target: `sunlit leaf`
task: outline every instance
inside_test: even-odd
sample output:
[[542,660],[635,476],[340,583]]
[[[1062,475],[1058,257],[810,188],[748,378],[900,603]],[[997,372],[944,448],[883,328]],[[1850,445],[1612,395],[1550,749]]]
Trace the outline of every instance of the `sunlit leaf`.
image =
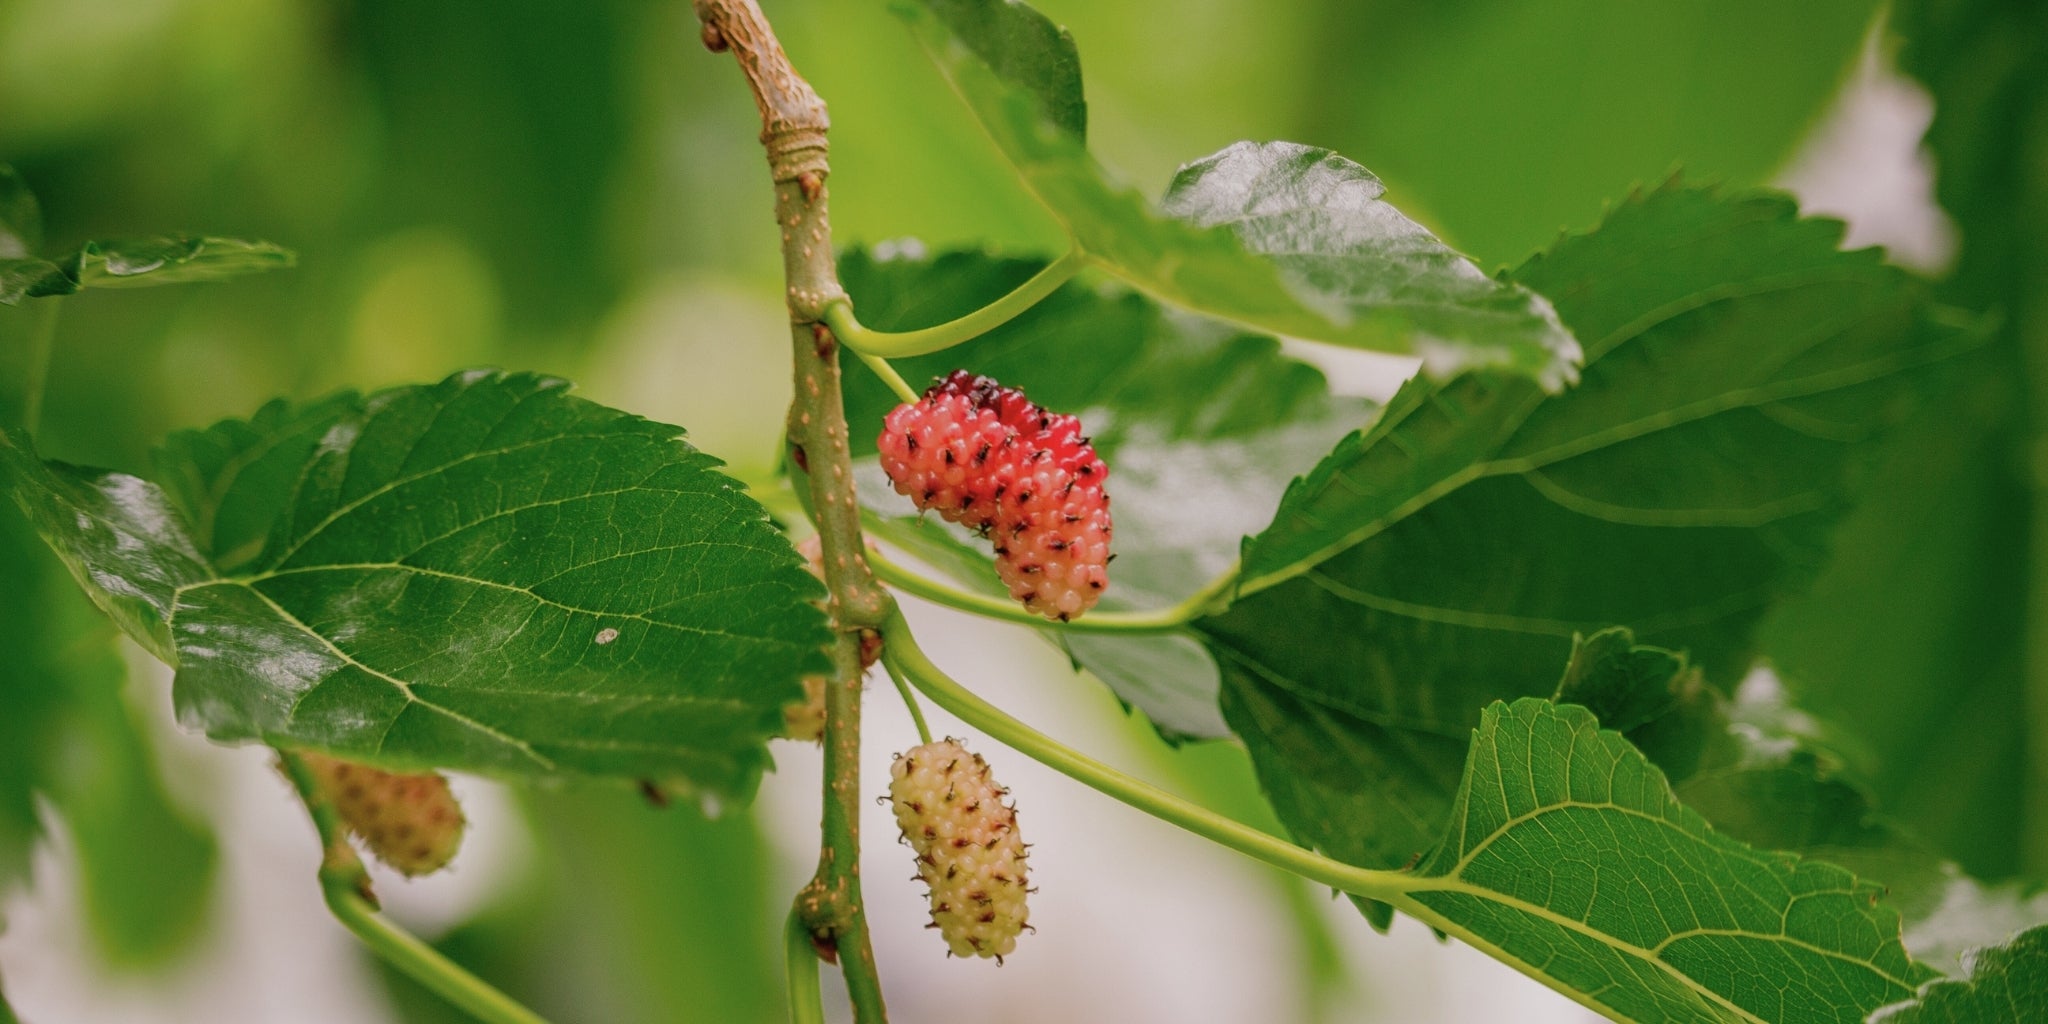
[[1365,169],[1325,150],[1283,143],[1236,146],[1184,168],[1159,211],[1129,188],[1114,184],[1089,154],[1081,136],[1047,114],[1046,94],[1067,95],[1040,69],[990,65],[984,55],[997,45],[984,31],[1014,32],[1020,20],[1045,20],[1023,4],[1004,0],[951,0],[897,8],[1033,192],[1098,264],[1165,301],[1266,331],[1373,350],[1423,354],[1444,375],[1475,366],[1500,367],[1556,386],[1570,377],[1579,347],[1541,298],[1510,282],[1492,280],[1381,199],[1384,189]]

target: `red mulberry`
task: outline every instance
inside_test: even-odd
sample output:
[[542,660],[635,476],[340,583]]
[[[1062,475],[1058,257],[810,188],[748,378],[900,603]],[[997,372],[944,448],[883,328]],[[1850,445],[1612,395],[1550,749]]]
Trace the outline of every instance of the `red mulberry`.
[[903,404],[890,413],[878,441],[882,463],[895,488],[922,508],[971,527],[993,541],[998,574],[1025,608],[1062,622],[1091,609],[1106,588],[1112,524],[1104,485],[1108,472],[1073,416],[1046,412],[1015,389],[961,370],[937,381],[919,402]]

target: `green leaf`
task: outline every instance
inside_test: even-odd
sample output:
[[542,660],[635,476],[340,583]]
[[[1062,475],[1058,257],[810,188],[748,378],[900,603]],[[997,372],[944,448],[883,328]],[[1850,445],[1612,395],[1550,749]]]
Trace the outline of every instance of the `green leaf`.
[[747,796],[767,760],[763,745],[804,673],[825,670],[818,587],[759,507],[670,428],[568,396],[561,380],[475,371],[429,386],[335,397],[300,408],[274,402],[254,418],[172,438],[160,457],[168,492],[136,478],[39,462],[17,434],[0,447],[0,464],[42,532],[104,608],[178,668],[175,696],[180,721],[219,740],[298,744],[397,767],[445,767],[505,775],[589,774],[638,778],[724,796]]
[[[1334,322],[1362,332],[1379,323],[1388,335],[1404,337],[1398,349],[1422,356],[1426,371],[1446,378],[1471,368],[1502,368],[1535,377],[1546,390],[1557,390],[1574,378],[1582,350],[1545,298],[1505,280],[1494,280],[1384,200],[1385,186],[1367,169],[1328,150],[1285,142],[1239,143],[1182,167],[1163,198],[1165,212],[1202,227],[1228,226],[1248,249],[1272,262],[1296,297]],[[1275,322],[1271,328],[1291,334],[1290,325]]]
[[[1957,329],[1923,321],[1921,291],[1873,250],[1841,254],[1839,222],[1799,219],[1789,199],[1760,192],[1728,197],[1674,183],[1620,205],[1600,227],[1532,260],[1515,275],[1552,295],[1573,330],[1589,339],[1586,378],[1572,393],[1551,400],[1529,383],[1482,378],[1439,385],[1417,380],[1404,389],[1373,429],[1350,439],[1290,491],[1274,525],[1247,545],[1244,589],[1254,591],[1302,573],[1384,531],[1435,498],[1472,484],[1519,478],[1558,509],[1641,528],[1752,528],[1790,519],[1825,502],[1804,469],[1838,460],[1843,447],[1885,403],[1892,386],[1865,386],[1953,353]],[[1685,458],[1684,441],[1710,447],[1687,471],[1645,493],[1608,494],[1634,485],[1607,472],[1605,484],[1589,477],[1623,463]],[[1725,461],[1743,445],[1781,442],[1768,476]]]
[[0,259],[0,304],[14,305],[24,298],[69,295],[88,288],[130,288],[220,280],[294,266],[297,259],[292,252],[268,242],[212,237],[161,236],[145,238],[88,242],[77,252],[56,262],[37,258]]
[[1578,642],[1554,702],[1586,705],[1605,727],[1620,732],[1664,773],[1679,798],[1722,832],[1751,846],[1823,858],[1880,884],[1909,923],[1933,914],[1944,900],[1956,874],[1928,846],[1881,815],[1868,787],[1853,776],[1829,742],[1829,730],[1786,705],[1773,680],[1761,676],[1747,681],[1732,701],[1708,685],[1680,652],[1634,643],[1630,630],[1615,627]]
[[16,306],[23,298],[64,295],[78,291],[77,281],[56,264],[39,257],[0,259],[0,304]]
[[75,274],[79,288],[145,287],[203,281],[214,281],[294,266],[297,259],[292,252],[268,242],[211,237],[160,236],[147,238],[87,242],[76,258]]
[[1716,831],[1674,797],[1662,774],[1618,734],[1602,730],[1587,710],[1525,699],[1489,707],[1481,716],[1444,840],[1415,869],[1415,882],[1399,903],[1423,920],[1487,951],[1603,1014],[1621,1021],[1861,1021],[1871,1010],[1906,997],[1933,973],[1913,963],[1900,944],[1897,914],[1878,901],[1879,891],[1834,865],[1755,850]]
[[1551,694],[1576,635],[1628,624],[1644,642],[1688,651],[1710,681],[1728,687],[1749,668],[1755,621],[1814,572],[1846,498],[1845,475],[1857,450],[1914,392],[1914,371],[1976,340],[1928,311],[1921,290],[1872,252],[1838,254],[1839,225],[1798,219],[1789,200],[1757,195],[1729,197],[1673,185],[1620,205],[1598,231],[1569,239],[1520,271],[1590,343],[1582,384],[1552,398],[1530,383],[1470,376],[1442,385],[1411,381],[1370,430],[1347,439],[1310,475],[1292,485],[1271,528],[1247,544],[1242,598],[1224,614],[1195,623],[1224,669],[1224,714],[1250,746],[1283,821],[1337,857],[1376,867],[1400,866],[1439,836],[1464,755],[1462,738],[1489,701]]
[[2022,678],[2022,641],[2030,620],[2024,596],[2030,549],[2015,540],[2026,535],[2029,500],[2017,471],[2015,410],[2007,393],[2022,374],[2006,344],[1961,359],[1933,400],[1884,441],[1879,462],[1867,476],[1863,502],[1836,533],[1833,559],[1809,593],[1779,606],[1760,627],[1760,643],[1805,707],[1851,734],[1856,764],[1887,807],[1973,874],[1999,879],[2017,872],[2028,823],[2021,809],[2035,789],[2025,769],[2030,734]]
[[[919,383],[963,366],[1019,388],[1046,407],[1079,415],[1112,470],[1106,487],[1114,500],[1116,557],[1104,608],[1159,607],[1191,595],[1230,568],[1242,536],[1269,520],[1287,482],[1371,413],[1370,402],[1330,396],[1320,371],[1282,355],[1273,339],[1237,333],[1188,316],[1169,314],[1147,298],[1119,288],[1069,284],[1017,319],[970,343],[935,355],[895,361],[905,378]],[[1043,264],[958,251],[926,259],[880,260],[857,250],[841,259],[840,274],[870,327],[899,330],[951,318],[1007,291]],[[1065,636],[1069,652],[1173,738],[1227,734],[1215,710],[1216,669],[1190,637]],[[898,520],[912,508],[876,472],[861,481],[862,500],[880,517],[880,534],[964,582],[1006,595],[993,573],[987,544],[932,518]],[[849,367],[846,377],[847,412],[857,455],[874,453],[875,429],[899,399],[864,367]]]
[[[1680,681],[1688,672],[1682,653],[1635,643],[1632,631],[1619,626],[1576,641],[1562,680],[1552,699],[1554,703],[1583,705],[1594,713],[1604,728],[1624,733],[1664,717],[1680,707],[1682,688]],[[1660,765],[1670,774],[1670,765]]]
[[36,567],[50,559],[34,547],[35,539],[12,511],[0,508],[0,565],[9,584],[0,588],[0,704],[7,712],[0,715],[0,893],[26,878],[32,851],[41,834],[36,794],[47,788],[58,756],[57,737],[72,689],[70,670],[76,667],[63,661],[56,640]]
[[1569,378],[1579,348],[1541,298],[1511,283],[1492,280],[1382,200],[1383,186],[1365,169],[1328,151],[1283,143],[1235,146],[1183,170],[1167,197],[1164,216],[1132,190],[1112,183],[1078,134],[1047,118],[1044,78],[992,66],[981,56],[1000,41],[980,34],[991,26],[1044,18],[1015,0],[953,0],[942,19],[930,6],[898,6],[929,54],[965,99],[1033,193],[1099,265],[1164,301],[1273,333],[1380,351],[1423,354],[1434,372],[1449,374],[1468,367],[1499,367],[1556,385]]
[[38,459],[26,432],[0,428],[0,466],[22,511],[83,587],[87,595],[126,632],[163,661],[177,664],[169,626],[176,597],[184,588],[209,578],[209,571],[171,505],[153,484],[124,474],[98,472]]
[[[1885,888],[1886,898],[1905,921],[1904,945],[1919,962],[1933,966],[1955,963],[1965,950],[1994,941],[2048,917],[2048,897],[2013,885],[1983,886],[1880,811],[1870,788],[1852,773],[1835,747],[1840,732],[1788,707],[1769,676],[1752,677],[1732,702],[1701,683],[1680,653],[1633,643],[1627,629],[1614,629],[1582,640],[1559,692],[1579,698],[1609,726],[1621,718],[1636,722],[1623,735],[1664,772],[1678,798],[1721,832],[1748,845],[1825,859]],[[1652,706],[1662,709],[1647,718],[1634,712]]]
[[1893,4],[1893,28],[1904,40],[1899,63],[1931,89],[1937,109],[1925,141],[1939,170],[1936,195],[1963,232],[1960,259],[1943,295],[1961,305],[2000,311],[2003,327],[1988,349],[1959,367],[1938,401],[1889,440],[1868,488],[1873,497],[1844,528],[1837,558],[1807,600],[1788,606],[1765,627],[1766,647],[1804,703],[1859,735],[1864,765],[1885,803],[1977,876],[2048,878],[2048,750],[2039,710],[2048,680],[2048,505],[2037,463],[2048,400],[2047,352],[2048,190],[2032,153],[2048,119],[2048,28],[2031,5],[1993,0],[1917,1]]
[[1071,35],[1026,4],[1014,2],[984,2],[980,0],[918,0],[933,15],[1004,83],[1036,100],[1041,116],[1058,129],[1078,139],[1085,138],[1087,117],[1079,57]]
[[2048,927],[2036,927],[2017,936],[2004,945],[1978,950],[1970,960],[1967,980],[1938,980],[1927,985],[1913,1002],[1872,1015],[1871,1024],[1999,1024],[2048,1018]]

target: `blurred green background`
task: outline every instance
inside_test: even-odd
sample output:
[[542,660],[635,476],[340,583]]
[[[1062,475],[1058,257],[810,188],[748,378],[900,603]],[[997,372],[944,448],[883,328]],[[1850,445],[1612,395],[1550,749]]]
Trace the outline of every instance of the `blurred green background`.
[[[42,195],[51,251],[103,234],[187,230],[272,239],[302,254],[298,271],[217,287],[89,297],[68,303],[48,407],[45,448],[60,456],[134,470],[164,431],[245,413],[268,396],[430,379],[453,367],[491,362],[570,374],[596,398],[681,422],[743,471],[763,468],[774,450],[760,395],[726,383],[780,381],[773,356],[747,334],[780,273],[752,107],[732,68],[701,51],[686,3],[246,0],[8,0],[0,5],[0,148]],[[1085,64],[1096,152],[1135,185],[1156,194],[1178,164],[1243,138],[1296,140],[1337,148],[1385,176],[1397,200],[1489,266],[1515,263],[1565,228],[1590,226],[1606,200],[1682,166],[1695,177],[1764,181],[1810,125],[1849,67],[1877,6],[1872,0],[1818,0],[1793,15],[1761,0],[1706,5],[1584,0],[1441,4],[1334,0],[1109,4],[1054,0],[1040,6],[1075,32]],[[1059,239],[880,0],[770,3],[788,47],[832,105],[836,225],[843,245],[899,238],[1044,251]]]
[[[47,456],[147,473],[151,447],[165,432],[249,413],[267,398],[435,379],[456,368],[488,363],[567,375],[591,398],[680,425],[745,478],[770,473],[786,390],[777,244],[753,107],[729,59],[704,53],[687,3],[622,0],[0,0],[0,159],[15,164],[42,197],[50,252],[102,236],[179,230],[269,239],[299,252],[299,268],[224,285],[82,295],[65,301],[39,441]],[[1240,139],[1288,139],[1335,148],[1384,176],[1395,201],[1490,268],[1517,262],[1565,229],[1591,226],[1607,201],[1673,173],[1746,185],[1772,180],[1826,110],[1870,38],[1876,0],[1668,2],[1629,0],[1131,0],[1044,0],[1036,5],[1075,32],[1088,79],[1091,144],[1104,163],[1149,194],[1159,192],[1177,165]],[[521,884],[446,939],[451,950],[543,1008],[601,1020],[771,1020],[782,1011],[775,934],[785,894],[770,891],[764,834],[743,815],[712,823],[684,810],[653,816],[627,798],[539,794],[520,810],[541,838]],[[906,238],[1040,253],[1061,242],[881,0],[766,0],[789,50],[832,106],[835,228],[842,245]],[[1241,763],[1227,747],[1176,755],[1146,747],[1158,770],[1228,788],[1241,809],[1251,800]],[[160,961],[186,934],[166,925],[125,923],[117,907],[110,932],[145,929],[127,962]],[[200,827],[187,870],[166,870],[162,886],[197,885],[211,859]],[[0,665],[0,701],[27,701],[29,669]],[[709,895],[647,886],[650,877],[719,879]],[[435,1019],[436,1003],[397,984],[398,1004],[414,1019]],[[141,714],[161,723],[168,708],[147,688]],[[1310,978],[1333,971],[1327,952],[1302,968]]]

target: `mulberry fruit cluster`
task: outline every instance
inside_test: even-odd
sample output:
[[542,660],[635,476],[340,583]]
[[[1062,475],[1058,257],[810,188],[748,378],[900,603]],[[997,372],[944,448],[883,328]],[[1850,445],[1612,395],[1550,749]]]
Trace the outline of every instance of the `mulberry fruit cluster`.
[[919,878],[928,884],[932,923],[948,944],[951,955],[1003,958],[1013,952],[1021,931],[1028,926],[1025,846],[1017,830],[1015,808],[1002,802],[1008,791],[994,782],[985,761],[951,738],[921,746],[899,755],[891,766],[890,800],[902,834],[915,851]]
[[407,876],[418,876],[438,871],[452,860],[459,848],[466,821],[445,777],[436,772],[406,774],[389,772],[308,750],[297,754],[344,821],[376,858]]
[[1104,485],[1108,472],[1073,416],[1046,412],[1018,390],[961,370],[935,382],[919,401],[902,405],[890,413],[878,441],[882,464],[896,490],[924,509],[972,528],[993,541],[997,570],[1012,595],[1031,611],[1064,622],[1092,608],[1106,588],[1112,524]]

